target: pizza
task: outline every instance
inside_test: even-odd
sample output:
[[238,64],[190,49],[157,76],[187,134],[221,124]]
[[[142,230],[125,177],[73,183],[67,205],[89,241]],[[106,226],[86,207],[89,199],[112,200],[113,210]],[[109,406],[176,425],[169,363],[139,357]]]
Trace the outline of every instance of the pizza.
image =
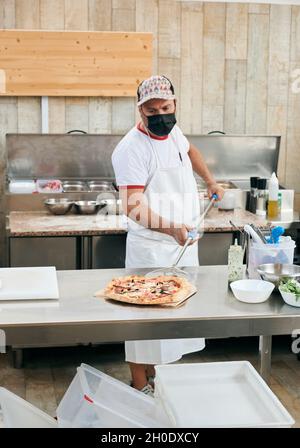
[[179,302],[188,297],[193,290],[193,286],[185,279],[181,277],[171,276],[146,277],[134,275],[112,279],[105,289],[104,294],[105,297],[120,301],[125,302],[143,305],[150,305],[170,303],[174,303]]

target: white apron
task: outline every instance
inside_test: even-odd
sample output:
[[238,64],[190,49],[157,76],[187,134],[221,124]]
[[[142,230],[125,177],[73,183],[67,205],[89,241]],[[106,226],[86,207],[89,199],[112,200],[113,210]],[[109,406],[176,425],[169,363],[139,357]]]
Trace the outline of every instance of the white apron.
[[[174,221],[194,226],[200,213],[199,198],[196,184],[190,159],[187,154],[182,156],[183,160],[179,167],[166,169],[161,166],[154,146],[151,144],[156,160],[156,169],[144,193],[147,197],[149,207],[161,216],[170,219],[170,197],[172,206]],[[171,266],[181,248],[173,237],[147,229],[129,219],[125,263],[126,268],[154,268]],[[161,364],[173,362],[181,358],[183,354],[202,350],[205,346],[205,340],[201,338],[190,338],[188,339],[176,339],[137,341],[125,341],[125,347],[126,361],[141,364]],[[178,266],[198,266],[198,244],[196,243],[188,247]]]

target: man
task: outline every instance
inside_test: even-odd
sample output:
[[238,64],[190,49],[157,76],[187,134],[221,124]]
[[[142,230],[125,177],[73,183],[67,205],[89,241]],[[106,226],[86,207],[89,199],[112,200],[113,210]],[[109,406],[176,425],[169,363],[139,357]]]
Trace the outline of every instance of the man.
[[[193,170],[205,180],[210,198],[215,193],[219,200],[223,198],[224,191],[215,181],[198,149],[188,141],[176,123],[176,99],[173,86],[168,78],[157,75],[143,81],[137,91],[139,112],[141,117],[141,122],[127,133],[114,150],[112,161],[124,211],[129,218],[126,252],[126,268],[153,268],[170,266],[175,260],[179,250],[188,237],[188,231],[196,227],[200,213],[199,196]],[[131,369],[133,387],[153,396],[153,389],[150,379],[154,374],[154,365],[173,362],[181,358],[183,354],[201,350],[205,345],[204,340],[200,338],[183,339],[142,341],[125,342],[126,359]],[[194,239],[180,261],[180,266],[198,266],[198,245]]]

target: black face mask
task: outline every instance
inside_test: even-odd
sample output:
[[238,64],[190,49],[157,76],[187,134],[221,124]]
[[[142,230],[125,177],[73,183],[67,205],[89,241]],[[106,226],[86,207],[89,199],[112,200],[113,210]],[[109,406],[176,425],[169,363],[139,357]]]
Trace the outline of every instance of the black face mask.
[[149,116],[147,116],[148,122],[148,128],[150,132],[158,136],[165,136],[169,134],[173,128],[176,123],[175,113],[170,113],[168,114],[160,114]]

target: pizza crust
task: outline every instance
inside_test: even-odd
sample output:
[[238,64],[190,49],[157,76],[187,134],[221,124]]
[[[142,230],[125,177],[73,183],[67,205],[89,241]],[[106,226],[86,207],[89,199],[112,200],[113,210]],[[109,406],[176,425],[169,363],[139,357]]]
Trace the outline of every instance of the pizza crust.
[[140,276],[136,276],[132,275],[115,279],[111,281],[104,290],[104,297],[122,302],[123,302],[141,305],[147,305],[168,304],[180,302],[187,298],[191,293],[194,289],[194,286],[188,282],[185,278],[173,276],[161,276],[155,277],[155,282],[164,282],[173,281],[179,284],[179,289],[174,293],[167,296],[152,298],[141,296],[133,297],[125,293],[119,294],[114,292],[115,286],[115,282],[119,280],[123,282],[134,280],[138,281],[143,280],[149,281],[152,279],[146,277]]

